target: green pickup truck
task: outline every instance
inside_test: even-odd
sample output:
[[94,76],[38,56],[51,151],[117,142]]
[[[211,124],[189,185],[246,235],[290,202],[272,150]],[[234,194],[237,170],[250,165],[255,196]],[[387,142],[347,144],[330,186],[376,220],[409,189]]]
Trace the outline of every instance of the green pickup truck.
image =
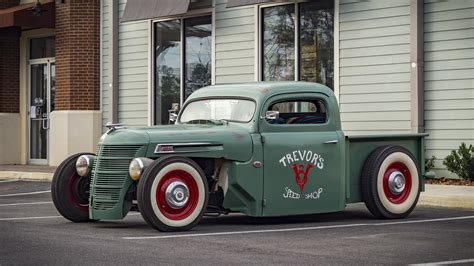
[[332,90],[320,84],[301,82],[263,82],[259,83],[210,86],[194,92],[186,101],[178,114],[171,113],[170,118],[176,124],[129,129],[121,125],[108,125],[109,130],[99,139],[98,154],[80,153],[67,158],[56,170],[52,184],[52,197],[57,210],[66,218],[74,222],[122,219],[130,211],[139,211],[149,225],[161,231],[174,231],[189,230],[199,222],[204,215],[217,215],[237,212],[256,217],[283,216],[335,212],[342,211],[348,203],[364,202],[371,213],[378,218],[403,218],[410,214],[415,207],[423,187],[424,171],[424,134],[345,136],[341,128],[341,120],[337,102]]

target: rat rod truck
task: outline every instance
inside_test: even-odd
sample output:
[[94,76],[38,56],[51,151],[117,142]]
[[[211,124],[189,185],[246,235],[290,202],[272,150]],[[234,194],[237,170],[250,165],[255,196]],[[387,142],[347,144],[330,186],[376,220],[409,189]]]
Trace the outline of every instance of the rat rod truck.
[[259,83],[211,86],[196,91],[187,99],[178,115],[170,112],[170,120],[175,120],[175,125],[168,125],[128,129],[119,125],[109,125],[109,130],[100,138],[97,154],[84,153],[73,155],[60,164],[54,175],[52,185],[52,197],[57,210],[66,218],[75,222],[121,219],[131,210],[139,211],[149,225],[161,231],[173,231],[188,230],[197,224],[204,215],[216,215],[237,212],[256,217],[281,216],[336,212],[343,210],[348,203],[364,202],[371,213],[378,218],[403,218],[412,212],[423,189],[424,171],[424,134],[379,135],[367,136],[345,136],[342,131],[338,105],[333,91],[323,85],[303,82],[263,82]]

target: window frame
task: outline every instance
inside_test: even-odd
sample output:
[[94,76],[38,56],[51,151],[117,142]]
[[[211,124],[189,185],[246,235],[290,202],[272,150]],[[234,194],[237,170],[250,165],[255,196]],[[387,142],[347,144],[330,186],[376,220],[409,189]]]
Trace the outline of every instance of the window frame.
[[[268,124],[277,126],[286,125],[293,125],[291,126],[300,125],[323,125],[327,123],[328,119],[327,104],[321,99],[314,98],[310,99],[306,98],[300,98],[296,99],[276,101],[268,105],[268,107],[265,112],[271,111],[269,109],[275,105],[283,103],[293,103],[297,104],[306,103],[310,103],[320,110],[320,108],[316,106],[316,102],[323,105],[325,112],[324,111],[325,118],[325,122],[323,123],[306,123],[298,124],[300,123],[291,124],[287,123],[279,124],[268,123],[270,122],[266,119],[265,120]],[[292,113],[296,117],[297,117],[302,114],[317,114],[317,112],[295,112],[297,111],[289,112],[283,112],[279,111],[279,114],[287,114],[291,116]]]
[[211,85],[215,84],[215,14],[214,1],[212,1],[212,7],[200,9],[191,10],[184,14],[177,16],[165,17],[157,19],[151,19],[149,23],[149,66],[149,80],[150,78],[149,87],[149,126],[156,125],[155,118],[155,111],[158,107],[155,102],[156,80],[156,53],[155,32],[157,23],[176,20],[180,20],[180,39],[181,43],[180,48],[180,99],[179,103],[180,109],[183,107],[184,99],[185,82],[183,78],[185,74],[185,54],[186,50],[185,43],[185,20],[194,18],[210,16],[211,20]]
[[[281,94],[273,96],[270,98],[262,105],[260,113],[263,118],[260,119],[259,128],[260,132],[320,132],[333,131],[337,130],[335,125],[334,112],[334,108],[330,108],[331,105],[328,96],[325,94],[314,92],[301,92],[303,93],[289,94]],[[264,117],[264,116],[269,107],[276,103],[290,101],[315,101],[317,100],[321,101],[324,105],[326,109],[326,123],[310,124],[270,124]]]
[[[227,100],[235,99],[238,100],[244,100],[249,101],[254,103],[254,111],[252,117],[247,121],[246,122],[234,120],[225,120],[229,122],[244,124],[247,124],[254,120],[256,114],[258,110],[258,106],[256,100],[252,98],[243,96],[213,96],[211,97],[200,97],[192,99],[186,102],[181,109],[182,110],[183,110],[190,104],[197,101],[210,100],[220,100],[218,99]],[[177,120],[179,124],[187,124],[182,122],[181,121],[182,111],[180,111],[178,115],[178,116]]]
[[[264,64],[263,60],[264,54],[263,50],[264,46],[264,38],[263,34],[264,22],[263,9],[278,6],[295,5],[295,19],[298,21],[295,24],[295,66],[294,75],[295,77],[293,81],[300,81],[300,73],[301,69],[300,62],[300,14],[300,4],[305,2],[296,2],[292,3],[284,2],[282,3],[275,3],[263,4],[256,6],[257,21],[256,30],[258,37],[258,48],[256,52],[257,61],[258,81],[265,81],[263,77],[264,75]],[[334,4],[333,41],[334,75],[333,90],[336,95],[336,99],[339,100],[339,0],[333,0]]]

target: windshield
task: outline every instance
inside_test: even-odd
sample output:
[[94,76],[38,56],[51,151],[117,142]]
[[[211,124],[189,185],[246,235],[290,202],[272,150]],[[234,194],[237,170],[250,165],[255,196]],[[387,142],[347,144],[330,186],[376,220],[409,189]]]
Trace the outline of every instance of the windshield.
[[202,120],[210,121],[221,120],[239,122],[249,122],[253,117],[255,110],[255,102],[243,99],[207,99],[203,100],[199,100],[189,103],[182,112],[180,119],[180,123],[187,123]]

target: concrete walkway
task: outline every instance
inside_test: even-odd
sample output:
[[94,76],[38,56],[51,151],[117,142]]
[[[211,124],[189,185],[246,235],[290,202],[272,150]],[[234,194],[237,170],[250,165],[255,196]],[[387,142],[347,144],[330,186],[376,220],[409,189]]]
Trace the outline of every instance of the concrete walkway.
[[[425,192],[421,193],[418,205],[424,206],[443,207],[457,208],[474,209],[474,186],[435,185],[429,184],[425,184]],[[0,165],[0,180],[26,180],[47,181],[51,181],[56,167],[31,165]]]
[[474,186],[463,186],[445,185],[441,185],[425,184],[425,192],[421,193],[418,205],[429,206],[443,207],[462,208],[474,209]]
[[15,180],[26,180],[47,181],[51,181],[56,167],[45,166],[39,165],[0,165],[0,180],[12,179]]

